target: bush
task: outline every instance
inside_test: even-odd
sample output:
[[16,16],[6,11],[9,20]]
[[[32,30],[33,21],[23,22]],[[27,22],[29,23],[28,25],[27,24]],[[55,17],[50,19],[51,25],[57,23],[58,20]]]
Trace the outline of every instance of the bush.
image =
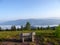
[[56,37],[60,38],[60,24],[57,28],[56,26],[56,30],[55,33]]

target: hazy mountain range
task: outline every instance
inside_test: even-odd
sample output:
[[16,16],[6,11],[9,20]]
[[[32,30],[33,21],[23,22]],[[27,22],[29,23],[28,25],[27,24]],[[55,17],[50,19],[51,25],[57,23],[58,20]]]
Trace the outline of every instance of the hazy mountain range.
[[31,25],[55,25],[60,24],[60,19],[21,19],[19,20],[8,21],[1,23],[0,24],[1,25],[25,25],[27,23],[25,22],[30,22]]

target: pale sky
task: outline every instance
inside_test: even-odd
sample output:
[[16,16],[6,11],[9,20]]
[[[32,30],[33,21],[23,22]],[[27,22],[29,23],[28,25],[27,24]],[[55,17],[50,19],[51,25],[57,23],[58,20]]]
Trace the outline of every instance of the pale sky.
[[2,21],[7,20],[11,20],[24,19],[30,19],[31,18],[36,19],[45,18],[49,18],[53,17],[60,18],[60,0],[0,0],[0,20],[4,20]]

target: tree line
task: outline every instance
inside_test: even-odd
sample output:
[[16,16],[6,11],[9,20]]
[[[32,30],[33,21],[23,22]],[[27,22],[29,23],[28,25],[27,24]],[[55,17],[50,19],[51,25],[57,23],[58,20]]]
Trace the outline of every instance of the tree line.
[[[22,25],[21,28],[16,28],[16,26],[15,25],[11,26],[11,29],[5,29],[5,31],[18,31],[21,30],[19,31],[24,30],[55,30],[57,28],[55,27],[49,27],[51,26],[45,27],[38,27],[30,26],[32,25],[28,22],[27,21],[25,26]],[[3,30],[0,26],[0,31],[4,31]]]

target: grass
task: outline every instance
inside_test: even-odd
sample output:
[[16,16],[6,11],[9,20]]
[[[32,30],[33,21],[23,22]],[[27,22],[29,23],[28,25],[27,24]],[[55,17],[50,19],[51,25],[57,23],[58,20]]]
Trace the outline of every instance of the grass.
[[0,39],[5,39],[9,38],[10,39],[16,37],[18,36],[16,35],[19,35],[21,31],[1,31],[0,34]]
[[[13,38],[18,39],[20,38],[19,34],[23,32],[23,33],[30,32],[36,32],[36,38],[37,40],[35,42],[40,45],[45,44],[43,45],[48,45],[49,42],[49,44],[60,45],[59,41],[60,43],[60,40],[57,38],[52,36],[55,32],[55,30],[34,30],[36,31],[32,30],[25,30],[21,31],[0,31],[0,40],[1,38],[3,42],[5,38],[6,39],[15,39]],[[35,43],[31,42],[30,45],[35,45]],[[50,34],[50,38],[49,36]],[[47,37],[46,38],[46,36],[47,36]],[[37,41],[38,41],[38,42],[37,43]]]
[[23,31],[0,31],[0,39],[6,39],[17,38],[18,39],[19,38],[19,34],[23,32],[25,33],[26,32],[36,32],[36,35],[40,35],[42,33],[54,33],[56,31],[52,30],[37,30],[33,31],[29,30],[25,30]]

